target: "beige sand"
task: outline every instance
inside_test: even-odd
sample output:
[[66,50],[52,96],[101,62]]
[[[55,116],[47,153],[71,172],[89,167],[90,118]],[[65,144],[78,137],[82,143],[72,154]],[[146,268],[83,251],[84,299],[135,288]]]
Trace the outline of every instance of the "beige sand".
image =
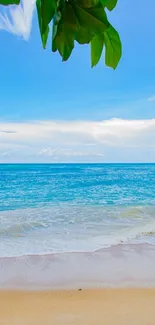
[[0,292],[0,325],[72,325],[130,325],[155,325],[155,289],[108,289],[104,290],[99,290],[66,291],[38,292]]

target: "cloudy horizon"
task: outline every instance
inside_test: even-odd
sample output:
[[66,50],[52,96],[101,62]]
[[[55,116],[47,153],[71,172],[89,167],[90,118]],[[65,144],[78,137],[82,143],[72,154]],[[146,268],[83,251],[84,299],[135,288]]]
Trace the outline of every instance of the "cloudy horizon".
[[141,120],[126,120],[116,118],[103,121],[39,121],[25,122],[0,122],[0,162],[60,162],[151,162],[155,161],[155,145],[154,141],[155,135],[155,119]]

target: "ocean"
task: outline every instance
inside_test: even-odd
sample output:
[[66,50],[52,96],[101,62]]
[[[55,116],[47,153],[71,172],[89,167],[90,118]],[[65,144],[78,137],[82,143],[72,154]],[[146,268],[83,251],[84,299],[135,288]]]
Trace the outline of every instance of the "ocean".
[[[0,242],[1,278],[5,278],[6,272],[6,265],[4,268],[4,261],[23,261],[24,256],[29,262],[41,258],[51,260],[53,255],[64,260],[66,256],[70,261],[70,255],[74,256],[74,267],[75,265],[75,256],[87,257],[94,256],[99,260],[100,253],[118,255],[118,251],[130,252],[132,246],[138,255],[139,247],[149,247],[150,254],[154,254],[155,244],[155,164],[0,164]],[[3,283],[8,281],[8,276]]]

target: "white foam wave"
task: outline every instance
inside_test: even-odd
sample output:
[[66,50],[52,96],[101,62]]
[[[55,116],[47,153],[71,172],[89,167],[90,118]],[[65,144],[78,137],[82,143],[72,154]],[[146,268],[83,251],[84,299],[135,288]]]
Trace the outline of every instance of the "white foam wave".
[[54,253],[75,252],[90,252],[113,246],[120,244],[141,243],[147,243],[155,245],[155,228],[154,207],[135,207],[125,208],[116,210],[102,207],[88,208],[75,208],[71,207],[63,208],[60,212],[60,206],[46,209],[31,209],[0,213],[0,217],[2,221],[0,225],[0,256],[4,256],[41,255]]

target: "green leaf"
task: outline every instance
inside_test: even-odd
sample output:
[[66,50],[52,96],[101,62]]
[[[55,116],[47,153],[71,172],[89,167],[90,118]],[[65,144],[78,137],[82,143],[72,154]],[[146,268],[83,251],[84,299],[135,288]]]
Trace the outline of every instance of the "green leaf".
[[[99,2],[97,4],[97,0],[82,0],[78,1],[78,5],[74,3],[73,4],[74,9],[75,7],[75,12],[78,19],[79,24],[79,28],[75,38],[78,43],[81,44],[89,44],[96,34],[103,33],[103,31],[107,29],[110,24],[109,23],[107,19],[107,17],[103,7],[102,6]],[[90,5],[92,5],[91,9]]]
[[116,7],[118,0],[107,0],[107,2],[106,7],[109,8],[107,9],[111,11]]
[[116,7],[118,0],[100,0],[101,4],[105,7],[107,7],[108,10],[111,11]]
[[95,6],[101,1],[97,0],[74,0],[74,2],[78,5],[83,8],[90,8]]
[[89,44],[93,37],[94,37],[94,33],[89,29],[87,29],[83,27],[79,27],[79,28],[76,34],[75,39],[79,44]]
[[59,11],[58,10],[54,16],[53,21],[53,25],[52,40],[52,51],[55,52],[57,51],[57,49],[55,41],[56,33],[57,35],[58,24],[61,18],[61,12]]
[[42,32],[44,33],[46,31],[49,24],[53,18],[55,14],[57,6],[56,0],[41,0],[41,10],[42,26]]
[[20,0],[0,0],[0,5],[7,5],[5,6],[15,4],[18,5],[20,2]]
[[43,33],[42,22],[42,5],[41,0],[37,0],[36,3],[37,10],[38,16],[39,25],[41,37],[44,50],[46,47],[47,41],[49,33],[49,29],[48,24],[46,30],[45,29]]
[[46,48],[47,41],[49,33],[49,24],[53,18],[54,15],[56,11],[57,5],[56,0],[37,0],[36,2],[38,17],[40,31],[43,47]]
[[105,53],[105,61],[106,65],[113,68],[114,69],[116,68],[120,60],[122,53],[122,46],[121,41],[119,35],[112,25],[111,24],[107,31],[104,32],[104,36],[105,48],[106,48]]
[[83,28],[83,32],[85,32],[84,30],[87,30],[90,36],[91,35],[92,35],[91,39],[97,34],[103,33],[110,25],[107,19],[107,17],[106,13],[104,9],[100,3],[96,6],[91,8],[83,8],[76,4],[77,3],[72,2],[73,8],[74,6],[75,11],[79,24],[79,26]]
[[54,38],[53,39],[52,49],[56,50],[57,49],[62,57],[63,61],[65,61],[69,58],[74,47],[74,43],[76,32],[77,34],[78,27],[78,23],[73,9],[70,3],[68,2],[64,2],[64,7],[61,12],[61,18],[58,23],[56,34]]
[[41,9],[41,0],[37,0],[36,3],[38,18],[40,33],[41,33],[42,28],[42,24]]
[[103,49],[104,43],[104,34],[101,34],[96,36],[92,39],[91,44],[91,66],[93,67],[97,65],[101,57]]
[[50,29],[49,28],[48,26],[46,30],[44,33],[43,33],[41,37],[42,39],[43,48],[45,49],[46,47],[47,42]]

